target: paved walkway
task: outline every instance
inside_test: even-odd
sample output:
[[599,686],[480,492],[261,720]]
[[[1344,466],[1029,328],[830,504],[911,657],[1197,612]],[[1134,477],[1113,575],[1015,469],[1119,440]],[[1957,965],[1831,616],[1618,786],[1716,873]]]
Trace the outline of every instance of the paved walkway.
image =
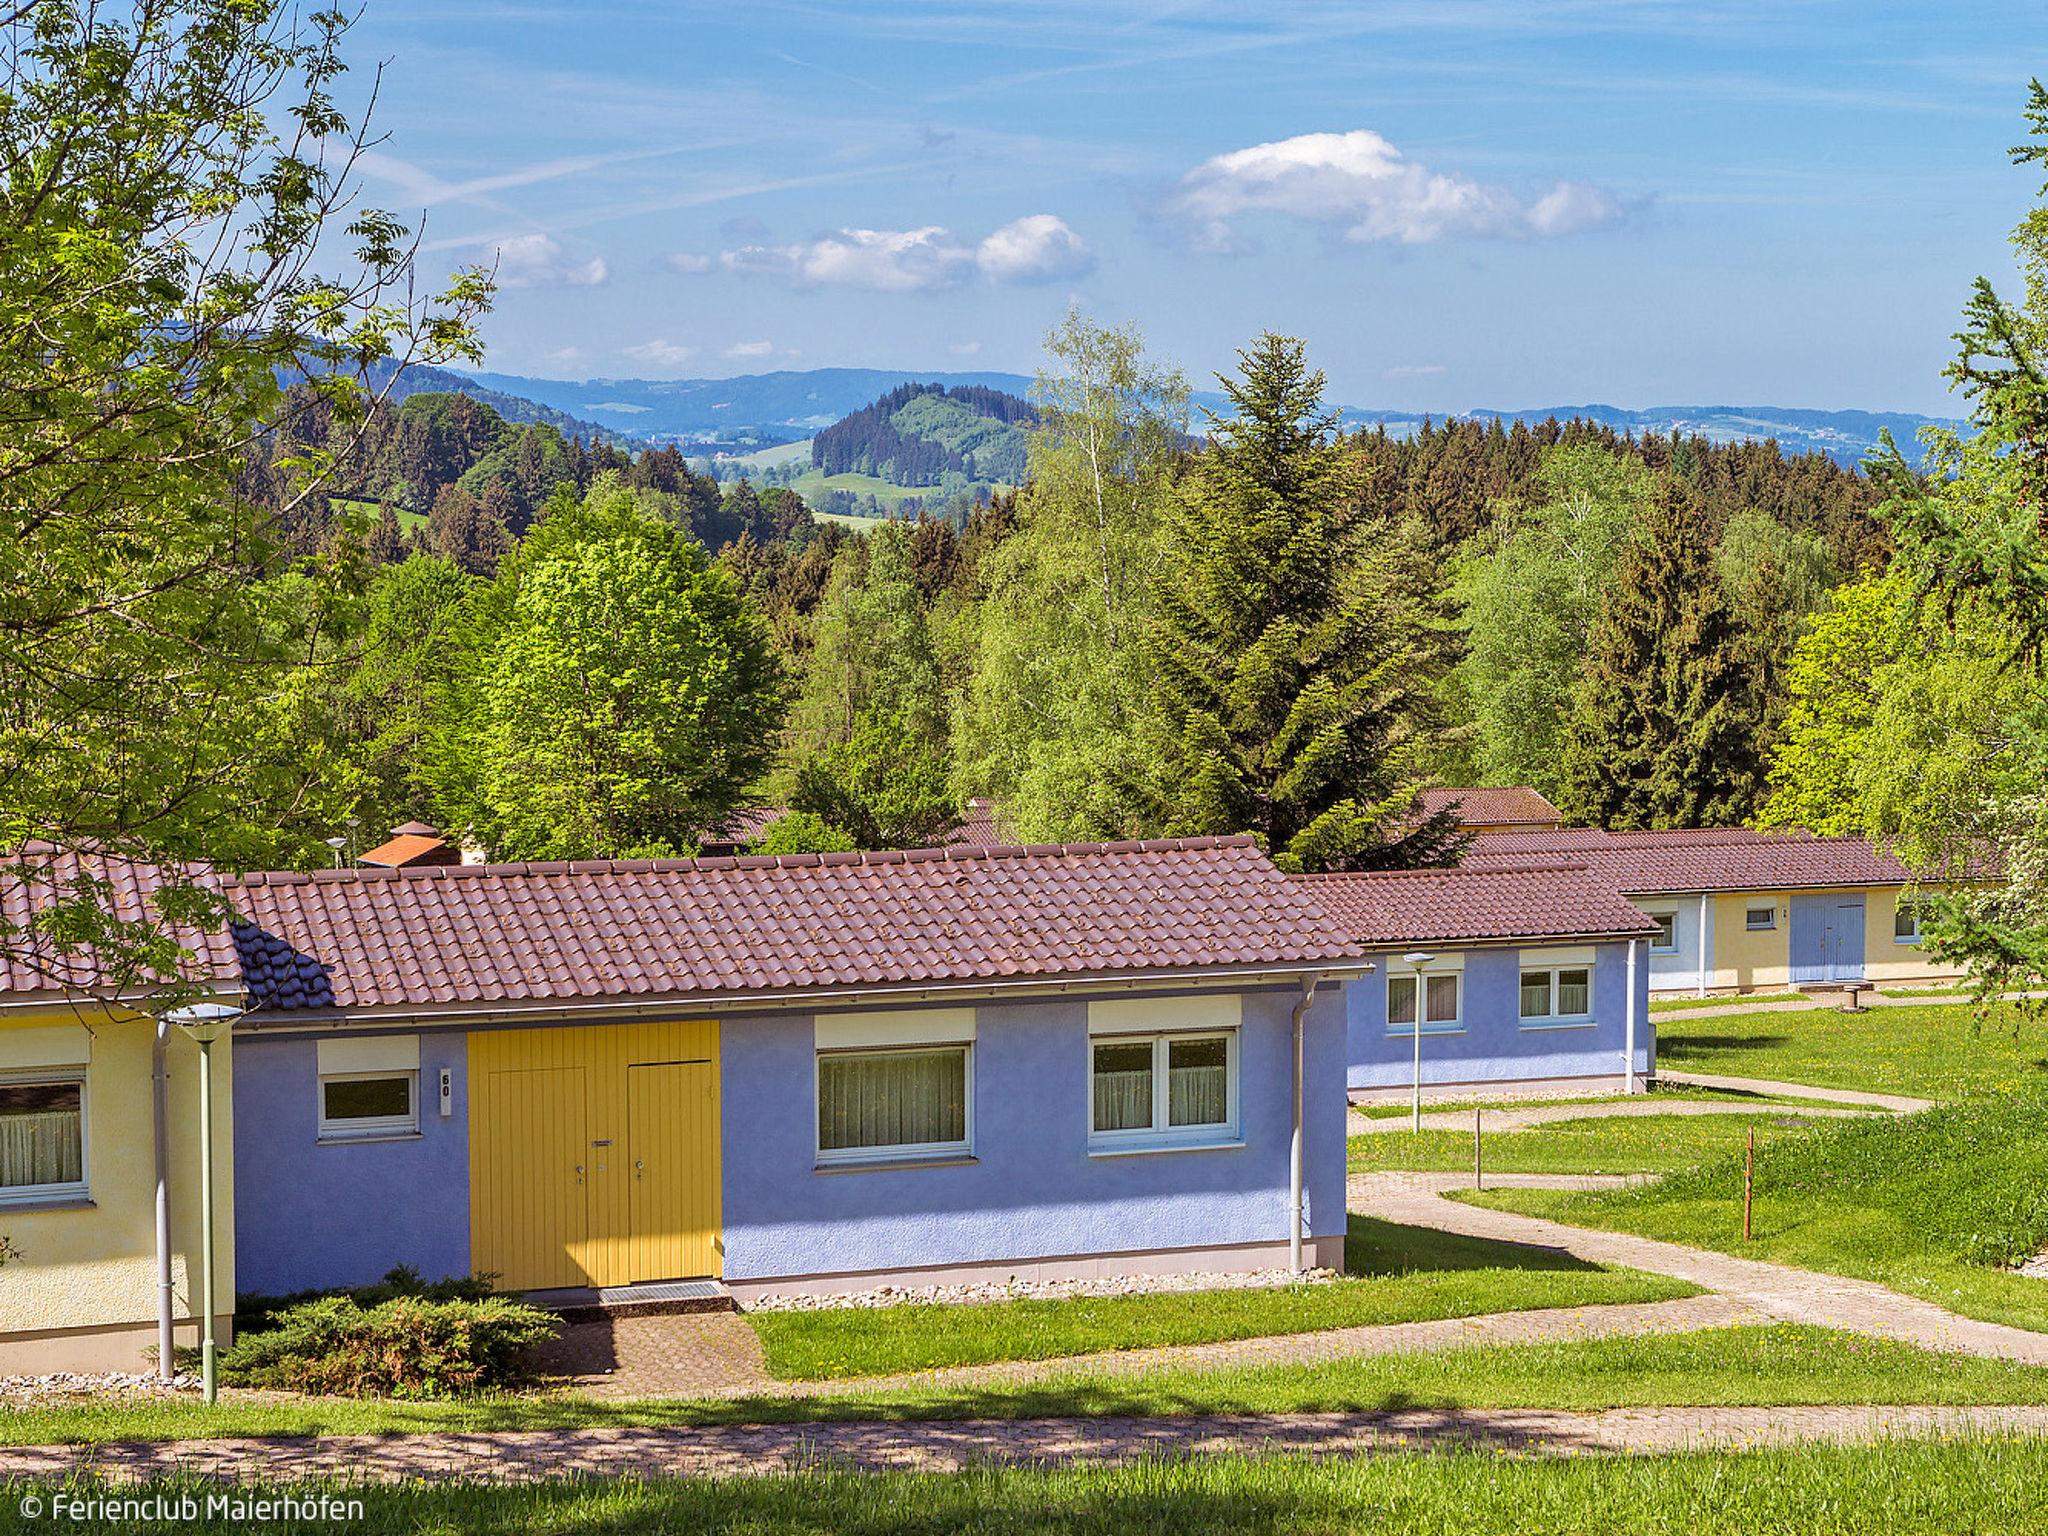
[[1786,1097],[1795,1097],[1866,1108],[1874,1107],[1905,1113],[1917,1112],[1934,1106],[1935,1100],[1861,1090],[1843,1090],[1782,1081],[1703,1073],[1691,1071],[1659,1069],[1659,1079],[1683,1086]]
[[868,1470],[956,1471],[992,1462],[1106,1464],[1141,1458],[1256,1452],[1341,1456],[1479,1443],[1530,1455],[1643,1452],[1977,1433],[2048,1434],[2048,1407],[1725,1407],[1626,1409],[1589,1413],[1517,1409],[1124,1418],[1114,1417],[681,1428],[638,1428],[286,1440],[232,1439],[198,1442],[0,1449],[0,1476],[64,1477],[86,1470],[118,1481],[179,1473],[240,1480],[342,1476],[380,1482],[469,1478],[511,1483],[565,1477],[759,1476],[820,1465]]
[[[1379,1173],[1352,1176],[1348,1188],[1350,1209],[1359,1214],[1471,1236],[1552,1247],[1594,1263],[1627,1266],[1680,1278],[1768,1317],[1863,1333],[1946,1351],[2048,1366],[2048,1334],[1961,1317],[1922,1299],[1906,1296],[1869,1281],[1809,1271],[1626,1234],[1596,1231],[1443,1199],[1441,1192],[1466,1186],[1469,1181],[1455,1174]],[[1497,1187],[1591,1188],[1590,1180],[1524,1175],[1489,1179]]]
[[[1616,1117],[1754,1115],[1775,1114],[1790,1117],[1852,1117],[1879,1112],[1876,1107],[1837,1105],[1829,1107],[1692,1101],[1651,1095],[1626,1100],[1518,1108],[1508,1105],[1484,1108],[1484,1131],[1512,1132],[1563,1121]],[[1410,1131],[1410,1117],[1367,1118],[1354,1113],[1348,1122],[1350,1135],[1384,1134]],[[1422,1129],[1469,1132],[1473,1123],[1473,1110],[1428,1111],[1422,1115]]]
[[564,1378],[571,1389],[583,1395],[608,1399],[646,1397],[704,1398],[749,1395],[772,1387],[759,1338],[739,1315],[730,1311],[675,1315],[633,1314],[568,1325],[560,1337],[538,1352],[542,1372]]

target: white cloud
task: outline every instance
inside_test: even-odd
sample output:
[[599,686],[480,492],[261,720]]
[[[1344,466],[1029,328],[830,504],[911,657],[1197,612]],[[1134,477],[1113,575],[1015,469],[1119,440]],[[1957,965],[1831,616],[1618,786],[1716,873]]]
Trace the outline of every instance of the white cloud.
[[549,235],[536,233],[508,237],[499,243],[496,254],[496,280],[501,287],[512,289],[557,286],[595,286],[606,282],[609,270],[603,257],[593,257],[582,263],[569,257],[560,244]]
[[909,292],[949,286],[959,281],[973,263],[973,254],[941,226],[928,226],[903,232],[848,228],[810,242],[777,246],[747,246],[722,253],[721,262],[730,271],[780,274],[805,285],[850,287],[881,292]]
[[580,347],[569,345],[544,353],[544,360],[556,364],[572,364],[582,362],[584,354]]
[[948,349],[952,355],[967,357],[978,355],[983,345],[978,339],[951,344]]
[[712,257],[706,254],[679,251],[667,254],[663,259],[663,263],[669,270],[684,274],[700,274],[710,271],[715,263]]
[[1247,213],[1270,212],[1341,227],[1348,241],[1417,244],[1461,236],[1559,235],[1617,219],[1623,210],[1610,194],[1582,183],[1563,183],[1532,206],[1509,189],[1431,170],[1405,159],[1397,148],[1377,133],[1362,129],[1341,133],[1312,133],[1214,156],[1186,174],[1167,200],[1168,211],[1189,226],[1199,247],[1228,251],[1241,243],[1234,222]]
[[664,368],[679,366],[693,354],[693,348],[658,338],[622,349],[622,355],[637,361],[648,362]]
[[1445,364],[1410,364],[1390,366],[1383,371],[1381,377],[1390,381],[1439,376],[1448,372]]
[[1059,217],[1044,213],[1024,216],[996,230],[978,244],[976,255],[978,267],[991,281],[1028,283],[1052,281],[1078,276],[1093,268],[1093,258],[1084,241]]
[[1015,219],[975,244],[936,224],[908,230],[842,229],[804,243],[747,245],[722,252],[718,260],[727,271],[779,276],[803,286],[837,286],[889,293],[922,292],[955,286],[978,273],[988,281],[1002,283],[1044,282],[1080,275],[1094,264],[1085,243],[1063,220],[1047,213]]
[[726,348],[724,354],[728,359],[744,359],[764,357],[770,355],[774,349],[772,342],[765,340],[738,341]]

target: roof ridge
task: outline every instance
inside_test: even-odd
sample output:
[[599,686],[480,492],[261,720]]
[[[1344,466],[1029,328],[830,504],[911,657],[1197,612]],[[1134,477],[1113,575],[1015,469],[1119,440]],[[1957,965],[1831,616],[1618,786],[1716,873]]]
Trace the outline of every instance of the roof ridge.
[[1587,872],[1592,867],[1583,861],[1568,859],[1527,858],[1509,863],[1511,856],[1499,855],[1500,861],[1479,865],[1432,866],[1413,869],[1321,872],[1298,875],[1293,878],[1308,881],[1335,881],[1397,877],[1481,875],[1526,873]]
[[870,867],[920,862],[958,862],[1027,857],[1063,857],[1132,853],[1196,852],[1222,848],[1257,847],[1256,839],[1248,834],[1090,842],[981,846],[958,844],[926,848],[802,854],[707,856],[658,859],[530,861],[397,868],[362,866],[306,871],[251,871],[225,879],[227,886],[351,883],[398,879],[524,878],[637,873],[665,873],[851,866]]

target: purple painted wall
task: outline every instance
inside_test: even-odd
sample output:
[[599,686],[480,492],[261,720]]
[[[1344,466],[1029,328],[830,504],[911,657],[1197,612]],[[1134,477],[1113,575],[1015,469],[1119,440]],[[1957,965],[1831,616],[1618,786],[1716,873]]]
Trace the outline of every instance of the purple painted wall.
[[[323,1144],[318,1141],[316,1044],[311,1038],[237,1037],[234,1053],[236,1279],[241,1291],[271,1294],[369,1283],[402,1263],[415,1266],[429,1279],[469,1273],[470,1266],[465,1034],[422,1034],[420,1040],[419,1136],[403,1140]],[[445,1065],[454,1071],[454,1114],[445,1120],[438,1115],[438,1073]]]
[[[723,1033],[725,1274],[741,1279],[1286,1240],[1291,1103],[1291,1007],[1297,992],[1246,993],[1240,1051],[1242,1148],[1091,1157],[1088,1150],[1089,1050],[1085,999],[986,1005],[979,1010],[974,1075],[974,1163],[962,1166],[817,1172],[813,1072],[814,1031],[809,1016],[729,1022]],[[1310,1237],[1344,1232],[1344,1102],[1336,1090],[1343,1064],[1343,1001],[1338,988],[1325,987],[1306,1020],[1305,1163]]]
[[[1425,1027],[1422,1046],[1424,1084],[1489,1083],[1613,1074],[1619,1086],[1626,1031],[1627,943],[1595,945],[1593,1023],[1575,1027],[1523,1028],[1519,1016],[1520,949],[1513,947],[1439,949],[1440,954],[1462,953],[1464,961],[1461,1028],[1454,1032]],[[1409,1085],[1413,1078],[1413,1037],[1405,1030],[1391,1035],[1386,1028],[1387,967],[1401,958],[1397,952],[1373,956],[1376,970],[1346,984],[1349,1088],[1380,1089]],[[1636,981],[1636,1072],[1645,1074],[1654,1067],[1654,1033],[1648,1018],[1649,970],[1643,948],[1638,948]]]

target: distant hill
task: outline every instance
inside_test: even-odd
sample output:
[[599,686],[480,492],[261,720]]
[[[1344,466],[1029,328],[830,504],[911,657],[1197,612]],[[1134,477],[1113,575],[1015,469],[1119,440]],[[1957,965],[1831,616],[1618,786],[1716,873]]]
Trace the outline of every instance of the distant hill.
[[[712,379],[661,381],[618,379],[572,382],[490,373],[464,377],[462,388],[496,404],[494,393],[589,424],[598,423],[621,437],[685,444],[759,446],[808,438],[906,384],[982,387],[1022,398],[1033,382],[1025,375],[1001,372],[919,372],[848,368],[831,368]],[[1880,429],[1890,429],[1910,458],[1917,457],[1915,434],[1925,424],[1957,425],[1953,420],[1912,414],[1749,405],[1678,405],[1636,409],[1600,404],[1427,412],[1393,407],[1343,407],[1343,420],[1352,428],[1379,424],[1404,437],[1424,420],[1456,416],[1530,422],[1581,417],[1640,435],[1697,434],[1717,443],[1774,438],[1787,453],[1820,452],[1847,466],[1859,465],[1877,446]],[[1221,411],[1226,401],[1213,391],[1195,395],[1197,405]],[[447,388],[445,381],[419,388]]]
[[[553,426],[567,436],[577,436],[589,441],[618,438],[624,435],[609,427],[576,416],[531,397],[490,387],[471,375],[429,365],[415,364],[404,369],[391,389],[388,400],[395,407],[414,395],[434,393],[460,393],[489,406],[506,422],[514,424],[541,424]],[[381,388],[391,376],[391,366],[384,363],[371,371],[371,388]]]
[[810,444],[812,465],[826,475],[848,473],[869,474],[900,487],[936,487],[953,475],[980,486],[1021,483],[1026,469],[1026,427],[1036,416],[1031,404],[1014,394],[985,386],[913,383],[897,387],[872,404],[819,431]]

